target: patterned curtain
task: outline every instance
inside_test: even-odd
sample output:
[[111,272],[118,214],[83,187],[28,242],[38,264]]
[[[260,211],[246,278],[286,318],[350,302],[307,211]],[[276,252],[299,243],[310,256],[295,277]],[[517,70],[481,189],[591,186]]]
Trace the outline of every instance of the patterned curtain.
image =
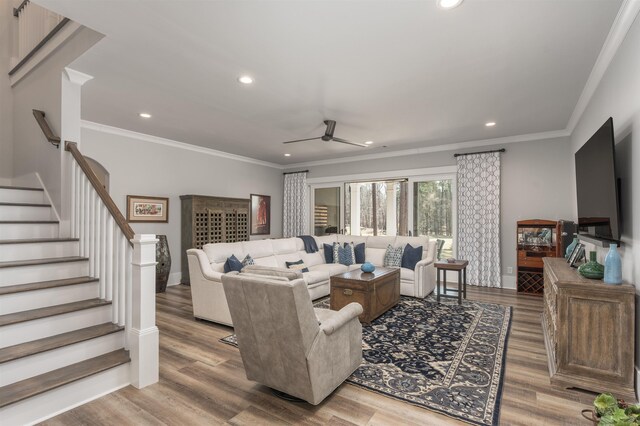
[[309,233],[308,220],[308,201],[307,193],[306,172],[284,174],[284,189],[283,212],[283,237],[287,238],[301,235],[305,235]]
[[467,280],[469,284],[487,287],[502,287],[500,235],[500,152],[458,156],[457,160],[458,234],[458,258],[470,261],[467,270]]

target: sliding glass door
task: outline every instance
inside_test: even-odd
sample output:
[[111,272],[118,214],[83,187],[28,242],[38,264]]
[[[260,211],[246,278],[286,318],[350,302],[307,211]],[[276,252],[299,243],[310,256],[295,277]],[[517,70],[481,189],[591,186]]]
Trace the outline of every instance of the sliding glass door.
[[455,181],[453,177],[434,180],[418,180],[413,182],[413,234],[419,236],[427,236],[438,239],[436,255],[438,259],[454,257],[455,249]]
[[340,220],[341,205],[340,202],[340,187],[328,187],[324,188],[317,188],[313,189],[313,217],[314,235],[319,236],[338,233],[341,231]]

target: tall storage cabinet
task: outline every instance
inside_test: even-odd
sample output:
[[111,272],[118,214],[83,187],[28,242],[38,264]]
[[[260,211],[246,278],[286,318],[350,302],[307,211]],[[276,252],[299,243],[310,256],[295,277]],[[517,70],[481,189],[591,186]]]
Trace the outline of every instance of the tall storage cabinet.
[[243,199],[194,195],[181,195],[181,239],[182,283],[189,285],[190,281],[186,251],[191,248],[202,249],[203,245],[213,243],[248,241],[250,233],[249,225],[250,199]]
[[538,219],[517,221],[517,291],[523,293],[533,294],[542,296],[543,290],[543,258],[548,257],[561,257],[561,244],[559,238],[558,222]]
[[616,397],[631,401],[635,399],[634,388],[635,290],[633,286],[627,283],[620,285],[605,285],[602,280],[591,280],[582,277],[561,258],[544,258],[544,306],[542,318],[542,325],[548,361],[551,384],[567,388],[574,387],[599,392],[612,392]]

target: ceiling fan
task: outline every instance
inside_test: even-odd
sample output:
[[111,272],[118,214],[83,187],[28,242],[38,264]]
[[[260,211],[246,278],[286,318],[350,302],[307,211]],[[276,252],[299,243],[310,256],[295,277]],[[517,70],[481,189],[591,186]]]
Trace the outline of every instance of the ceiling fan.
[[353,142],[340,138],[333,136],[336,125],[336,121],[332,120],[324,120],[324,123],[327,127],[324,135],[319,137],[295,140],[283,142],[285,144],[294,143],[313,140],[320,139],[327,142],[332,141],[348,144],[361,147],[367,147],[367,145],[360,143]]

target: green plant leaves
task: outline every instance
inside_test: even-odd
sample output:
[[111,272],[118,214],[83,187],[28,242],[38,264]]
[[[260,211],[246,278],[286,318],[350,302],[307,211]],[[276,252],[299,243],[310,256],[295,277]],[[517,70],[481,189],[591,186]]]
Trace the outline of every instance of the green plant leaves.
[[613,412],[618,406],[617,401],[613,395],[609,393],[604,393],[597,396],[594,401],[594,406],[598,415],[602,417]]

